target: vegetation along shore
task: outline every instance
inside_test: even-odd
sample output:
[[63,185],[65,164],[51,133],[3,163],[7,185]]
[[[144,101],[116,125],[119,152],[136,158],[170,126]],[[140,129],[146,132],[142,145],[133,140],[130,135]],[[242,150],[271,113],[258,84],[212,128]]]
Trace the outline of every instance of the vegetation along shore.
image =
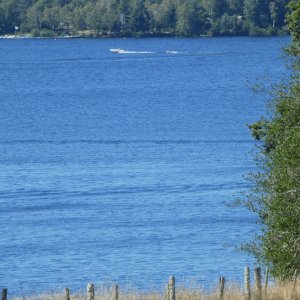
[[261,36],[284,35],[289,33],[284,22],[286,13],[290,11],[286,7],[290,0],[268,0],[264,1],[248,0],[112,0],[95,1],[91,0],[34,0],[30,1],[16,0],[0,0],[0,35],[12,34],[29,35],[36,37],[78,36],[87,37],[148,37],[171,36],[194,37],[203,35],[214,36]]
[[[8,289],[2,289],[2,300],[36,300],[40,299],[47,300],[131,300],[208,300],[248,300],[252,299],[269,300],[279,300],[283,299],[293,300],[300,299],[300,283],[296,280],[283,282],[278,283],[274,283],[267,285],[268,281],[267,275],[263,281],[258,282],[255,276],[255,284],[248,287],[249,282],[247,276],[245,278],[245,286],[233,281],[226,281],[225,278],[220,277],[219,284],[212,286],[208,289],[192,280],[184,283],[179,283],[175,285],[175,278],[172,276],[167,284],[163,284],[160,290],[149,289],[148,291],[140,291],[129,285],[126,288],[110,282],[102,283],[95,285],[88,282],[86,291],[82,290],[78,291],[72,291],[68,288],[37,293],[30,293],[23,292],[17,296],[10,296]],[[248,268],[245,269],[245,276]]]

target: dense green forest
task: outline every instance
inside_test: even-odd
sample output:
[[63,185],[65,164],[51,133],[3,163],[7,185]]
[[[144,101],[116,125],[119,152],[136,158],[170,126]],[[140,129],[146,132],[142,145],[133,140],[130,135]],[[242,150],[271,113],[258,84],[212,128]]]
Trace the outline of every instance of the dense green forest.
[[14,33],[16,26],[21,34],[30,32],[34,36],[52,36],[66,33],[75,35],[84,33],[96,37],[109,34],[116,37],[129,36],[162,36],[166,35],[187,37],[204,35],[219,36],[244,35],[248,36],[288,34],[284,22],[287,11],[286,6],[290,0],[0,0],[0,34]]

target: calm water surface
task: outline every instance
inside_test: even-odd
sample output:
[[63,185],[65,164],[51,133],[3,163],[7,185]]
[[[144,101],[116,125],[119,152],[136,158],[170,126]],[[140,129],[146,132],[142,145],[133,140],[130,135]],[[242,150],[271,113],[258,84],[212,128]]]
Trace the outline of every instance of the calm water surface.
[[[218,275],[242,281],[244,265],[253,266],[253,258],[244,254],[236,254],[233,247],[225,248],[221,244],[235,245],[240,241],[246,240],[256,232],[256,216],[242,209],[231,209],[222,204],[247,185],[241,177],[255,166],[248,152],[255,145],[244,123],[251,123],[264,114],[264,97],[251,97],[252,93],[245,85],[247,80],[254,82],[257,75],[267,69],[273,78],[279,79],[284,69],[278,58],[280,54],[278,41],[288,43],[289,37],[270,38],[131,39],[91,40],[56,40],[52,39],[0,40],[0,208],[0,287],[16,293],[26,290],[42,290],[70,286],[71,290],[85,289],[87,281],[97,283],[108,280],[121,284],[132,283],[139,289],[158,288],[172,275],[183,281],[199,276],[206,286],[217,281]],[[130,51],[146,51],[154,53],[135,53],[113,54],[108,49],[120,47]],[[165,53],[168,49],[179,53]]]

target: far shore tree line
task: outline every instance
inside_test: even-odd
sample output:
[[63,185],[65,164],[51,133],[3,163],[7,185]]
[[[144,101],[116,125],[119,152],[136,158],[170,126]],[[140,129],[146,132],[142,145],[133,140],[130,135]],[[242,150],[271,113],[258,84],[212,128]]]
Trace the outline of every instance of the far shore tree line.
[[287,8],[288,0],[143,0],[37,0],[0,0],[0,35],[14,33],[17,27],[19,33],[29,33],[33,36],[60,36],[66,33],[76,35],[84,33],[94,37],[109,34],[116,37],[129,36],[179,36],[190,37],[203,35],[218,36],[233,36],[237,35],[252,36],[267,36],[288,34],[284,21]]

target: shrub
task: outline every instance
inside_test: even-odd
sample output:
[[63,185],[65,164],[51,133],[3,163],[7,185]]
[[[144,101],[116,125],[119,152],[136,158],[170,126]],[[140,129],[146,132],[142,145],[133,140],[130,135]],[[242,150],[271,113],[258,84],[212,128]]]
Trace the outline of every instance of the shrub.
[[275,27],[269,26],[266,30],[266,35],[270,36],[274,36],[277,35],[277,28]]
[[42,29],[40,32],[40,36],[43,37],[54,37],[55,35],[53,31],[51,30],[46,29]]
[[139,32],[135,32],[135,36],[138,37],[145,37],[145,33],[142,31],[137,31]]
[[39,31],[37,29],[33,29],[33,31],[32,29],[30,35],[33,37],[39,37]]

